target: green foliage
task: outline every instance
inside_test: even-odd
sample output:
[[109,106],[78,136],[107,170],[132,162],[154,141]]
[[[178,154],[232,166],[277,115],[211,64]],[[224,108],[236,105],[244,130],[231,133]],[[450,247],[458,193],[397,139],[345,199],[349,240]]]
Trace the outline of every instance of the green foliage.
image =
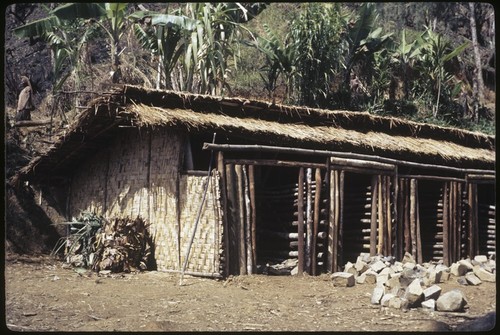
[[327,4],[321,3],[309,3],[304,5],[303,12],[291,23],[288,47],[294,49],[296,56],[295,66],[296,70],[293,77],[293,89],[296,93],[295,103],[311,106],[326,107],[330,98],[330,86],[335,77],[341,70],[341,65],[338,61],[341,57],[341,37],[344,32],[345,21],[347,17],[342,13],[340,5],[336,3]]

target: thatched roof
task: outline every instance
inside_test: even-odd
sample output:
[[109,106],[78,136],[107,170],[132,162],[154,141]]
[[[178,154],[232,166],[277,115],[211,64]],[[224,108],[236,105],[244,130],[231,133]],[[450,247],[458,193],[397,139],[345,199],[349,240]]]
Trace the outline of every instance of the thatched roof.
[[48,152],[32,161],[21,173],[29,177],[48,176],[55,171],[63,172],[94,151],[103,143],[114,135],[113,131],[120,125],[129,125],[139,127],[179,127],[188,131],[214,131],[252,139],[261,143],[271,142],[293,147],[330,150],[342,150],[417,161],[428,162],[460,167],[493,169],[495,159],[495,140],[494,136],[451,128],[413,122],[390,117],[375,116],[364,112],[334,111],[303,107],[272,104],[268,102],[234,98],[227,98],[148,89],[129,85],[125,85],[95,100],[90,108],[85,110]]

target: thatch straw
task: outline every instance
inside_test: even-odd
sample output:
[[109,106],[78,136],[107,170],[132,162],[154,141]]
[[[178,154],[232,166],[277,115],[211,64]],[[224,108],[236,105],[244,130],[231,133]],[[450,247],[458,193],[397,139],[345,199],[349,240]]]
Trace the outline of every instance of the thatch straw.
[[175,109],[152,107],[141,104],[139,105],[129,105],[126,111],[132,115],[137,125],[141,127],[146,126],[154,127],[159,126],[183,126],[189,129],[203,130],[218,129],[231,133],[237,132],[243,135],[259,135],[271,138],[282,137],[298,143],[315,142],[330,148],[341,145],[348,145],[367,149],[406,153],[416,155],[437,156],[447,160],[460,160],[464,159],[495,162],[495,154],[492,150],[472,148],[447,141],[442,141],[426,138],[419,138],[403,136],[395,136],[382,132],[371,131],[364,133],[353,130],[323,126],[313,126],[297,123],[280,123],[250,118],[240,118],[211,113],[199,113],[186,109]]

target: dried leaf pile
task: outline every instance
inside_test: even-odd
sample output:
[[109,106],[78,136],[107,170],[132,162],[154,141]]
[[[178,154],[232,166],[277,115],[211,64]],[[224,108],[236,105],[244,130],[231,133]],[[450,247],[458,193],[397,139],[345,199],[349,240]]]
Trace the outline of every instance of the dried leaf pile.
[[96,235],[94,259],[92,265],[93,271],[110,270],[113,272],[127,272],[139,270],[145,270],[148,268],[149,258],[151,255],[151,239],[148,230],[148,226],[142,218],[138,217],[134,220],[128,218],[119,218],[109,221],[105,221],[101,229]]
[[79,217],[71,222],[61,223],[69,226],[68,236],[61,239],[61,243],[54,248],[53,255],[65,245],[65,257],[66,261],[76,267],[90,268],[95,271],[108,270],[112,272],[127,272],[147,269],[150,262],[152,241],[145,221],[140,216],[135,219],[128,218],[115,218],[111,220],[107,220],[93,213],[83,212]]

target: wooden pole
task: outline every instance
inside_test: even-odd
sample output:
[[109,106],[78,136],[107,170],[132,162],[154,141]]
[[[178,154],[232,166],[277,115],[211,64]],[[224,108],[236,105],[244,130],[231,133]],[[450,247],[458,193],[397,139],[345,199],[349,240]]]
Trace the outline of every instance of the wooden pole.
[[392,223],[391,202],[391,196],[390,183],[391,177],[389,176],[385,176],[386,184],[386,206],[387,228],[386,230],[387,234],[387,238],[385,255],[392,255]]
[[415,203],[416,225],[416,240],[417,256],[416,260],[418,264],[423,262],[422,253],[421,232],[420,219],[420,208],[419,204],[418,187],[418,182],[415,182],[415,196],[416,194]]
[[250,190],[251,212],[251,237],[253,268],[253,272],[256,272],[257,258],[256,234],[257,217],[256,219],[256,207],[255,184],[255,178],[254,165],[249,165],[248,167]]
[[221,192],[223,228],[224,248],[224,276],[227,277],[230,273],[229,265],[231,256],[229,250],[229,228],[228,230],[229,210],[227,200],[227,189],[226,174],[224,162],[224,154],[220,150],[217,154],[217,169],[220,174],[220,188]]
[[238,210],[238,235],[239,257],[239,275],[246,275],[246,261],[245,238],[245,214],[244,199],[243,180],[243,176],[242,165],[237,164],[235,166],[237,190],[237,198],[236,200],[238,204],[237,208]]
[[456,246],[456,259],[453,261],[457,261],[462,258],[462,252],[461,248],[462,238],[462,227],[463,217],[462,213],[463,213],[462,201],[463,183],[457,183],[458,190],[457,209],[458,220],[457,225],[457,232],[456,237],[457,235]]
[[312,246],[312,239],[313,241],[312,234],[313,225],[312,190],[311,186],[312,182],[312,168],[307,168],[306,173],[306,232],[305,255],[305,266],[307,274],[311,274],[311,268]]
[[304,193],[303,189],[304,185],[304,168],[300,166],[299,170],[298,183],[298,275],[302,275],[304,270],[304,237],[303,239],[304,233],[304,201],[303,197]]
[[449,199],[448,192],[449,194],[448,186],[448,182],[444,182],[443,185],[443,242],[443,261],[446,266],[450,266],[449,251],[449,215],[450,213],[448,209],[449,207]]
[[495,175],[495,170],[466,169],[440,165],[419,163],[402,160],[383,157],[372,155],[344,152],[321,150],[294,148],[259,145],[245,145],[223,144],[219,144],[203,143],[203,149],[205,150],[238,151],[248,151],[269,152],[282,153],[322,156],[329,156],[341,158],[348,158],[365,160],[373,162],[378,162],[396,165],[402,165],[416,168],[431,169],[438,169],[446,171],[452,171],[462,173],[470,173]]
[[252,226],[251,219],[251,204],[248,177],[246,166],[242,166],[244,186],[245,211],[245,220],[244,224],[245,228],[245,238],[246,260],[247,274],[252,274],[253,266],[252,258],[252,253],[251,224]]
[[320,214],[321,192],[322,183],[321,176],[321,169],[317,168],[315,171],[315,179],[316,193],[314,199],[314,215],[313,224],[312,253],[312,275],[317,275],[317,253],[316,255],[317,249],[317,239],[319,224]]
[[330,210],[329,208],[328,231],[328,240],[327,244],[328,246],[327,253],[328,251],[327,258],[327,265],[326,270],[330,272],[334,272],[333,269],[334,252],[335,240],[334,236],[335,236],[334,232],[335,224],[335,214],[336,210],[335,203],[335,170],[330,170],[329,175],[330,182],[329,193],[329,204]]
[[339,250],[338,255],[339,253],[339,260],[340,264],[344,264],[343,255],[344,243],[343,238],[343,234],[344,226],[343,228],[344,218],[344,190],[345,182],[344,184],[345,177],[345,173],[342,169],[340,172],[339,179],[339,220],[338,233],[339,247],[338,245]]
[[378,254],[382,254],[383,250],[384,236],[384,216],[383,195],[383,188],[382,177],[383,176],[379,175],[377,176],[378,180],[378,186],[379,184],[378,191],[378,239],[377,252]]
[[410,183],[410,225],[411,239],[410,237],[411,243],[411,254],[415,257],[417,257],[416,225],[416,210],[417,212],[416,203],[416,197],[417,199],[416,190],[416,180],[411,178]]
[[370,232],[370,255],[375,257],[377,250],[377,206],[378,198],[377,200],[378,192],[378,176],[373,174],[371,182],[371,191],[372,195],[371,204]]

